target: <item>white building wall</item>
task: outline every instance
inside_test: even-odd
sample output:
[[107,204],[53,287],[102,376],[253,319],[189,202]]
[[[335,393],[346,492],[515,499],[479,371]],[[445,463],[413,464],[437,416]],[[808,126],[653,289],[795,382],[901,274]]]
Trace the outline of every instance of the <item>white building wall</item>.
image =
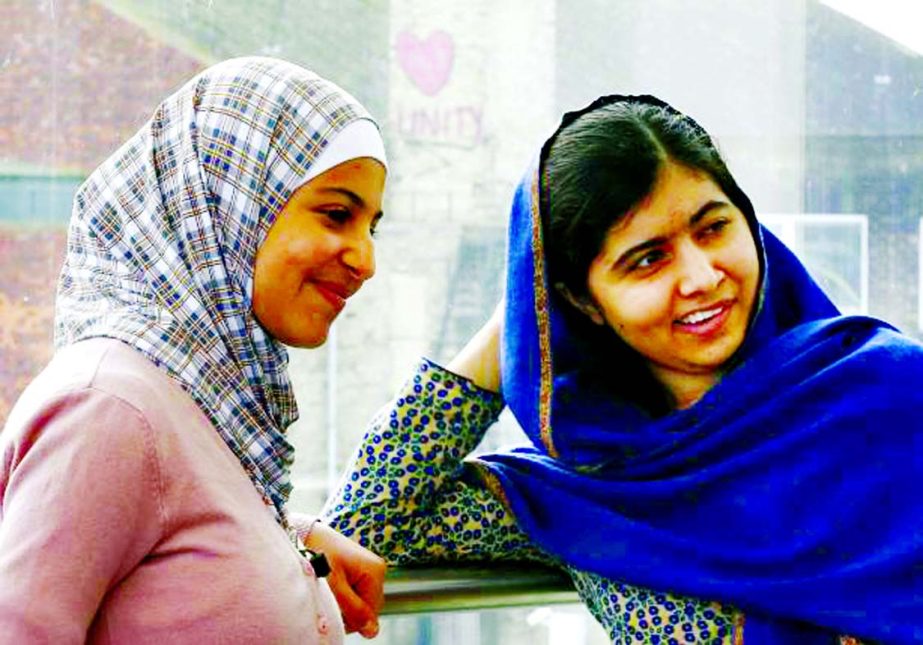
[[391,0],[389,110],[382,123],[390,162],[383,219],[377,244],[378,274],[353,298],[337,323],[336,366],[330,365],[331,347],[292,353],[292,367],[302,418],[291,431],[298,448],[296,471],[299,488],[292,505],[314,510],[323,500],[327,469],[324,461],[332,446],[326,441],[328,418],[326,382],[332,370],[336,375],[336,452],[338,465],[349,457],[374,410],[390,397],[422,354],[445,362],[451,355],[432,355],[440,347],[437,336],[444,327],[448,288],[456,267],[459,244],[466,230],[477,229],[480,236],[495,240],[501,254],[511,192],[539,142],[553,129],[558,117],[554,105],[555,63],[554,0],[472,0],[438,4],[422,0]]
[[[556,127],[562,111],[583,106],[598,95],[608,93],[654,93],[692,115],[716,136],[741,184],[761,212],[800,212],[803,191],[804,71],[804,0],[715,0],[693,3],[670,0],[503,0],[470,0],[446,3],[421,0],[391,0],[387,115],[380,115],[390,160],[384,219],[377,245],[378,274],[353,298],[337,323],[336,346],[291,354],[302,419],[291,432],[298,449],[296,506],[319,507],[330,475],[346,461],[375,410],[396,390],[420,354],[446,362],[457,348],[457,339],[446,339],[447,305],[452,316],[467,315],[466,326],[492,309],[483,294],[465,281],[495,281],[498,290],[502,261],[489,274],[457,275],[460,246],[467,240],[494,240],[493,250],[501,249],[512,190],[539,144]],[[328,468],[328,455],[336,455],[336,466]],[[332,417],[328,401],[331,394],[336,402]]]

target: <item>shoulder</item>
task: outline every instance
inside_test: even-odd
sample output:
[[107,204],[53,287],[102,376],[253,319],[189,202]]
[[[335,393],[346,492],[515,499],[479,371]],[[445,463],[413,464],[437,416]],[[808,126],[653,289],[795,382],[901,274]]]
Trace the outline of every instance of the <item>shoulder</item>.
[[60,358],[70,368],[80,369],[75,364],[84,364],[84,377],[88,378],[87,386],[98,392],[118,399],[135,409],[154,426],[170,425],[178,418],[196,418],[202,416],[199,408],[188,393],[162,369],[158,367],[137,349],[116,339],[98,338],[78,343],[60,352]]
[[45,370],[34,380],[16,403],[0,435],[0,492],[9,485],[34,494],[53,494],[55,487],[44,484],[48,479],[67,481],[78,491],[83,482],[93,482],[115,498],[128,494],[121,488],[145,480],[159,488],[161,477],[161,461],[157,445],[158,439],[148,419],[134,404],[115,394],[95,387],[95,373],[100,369],[100,359],[90,360],[90,355],[82,351],[74,354],[67,352],[56,356]]
[[[151,427],[163,428],[171,425],[168,420],[176,417],[178,410],[199,414],[197,407],[190,397],[164,373],[135,349],[117,340],[104,338],[97,338],[73,344],[58,351],[48,365],[27,387],[13,408],[2,433],[6,443],[19,440],[29,443],[54,429],[70,442],[97,442],[101,440],[125,442],[151,441],[143,437]],[[145,432],[126,432],[132,429],[145,429]]]
[[854,367],[873,375],[877,372],[888,381],[903,373],[908,379],[914,376],[923,376],[923,343],[901,332],[884,321],[862,316],[849,316],[842,319],[836,329],[838,334],[834,337],[842,350],[843,358]]
[[470,379],[455,373],[428,358],[422,358],[416,366],[413,374],[404,387],[405,398],[409,398],[409,403],[421,399],[430,404],[435,404],[443,409],[464,404],[472,404],[479,408],[483,406],[496,414],[506,405],[501,394],[482,388]]

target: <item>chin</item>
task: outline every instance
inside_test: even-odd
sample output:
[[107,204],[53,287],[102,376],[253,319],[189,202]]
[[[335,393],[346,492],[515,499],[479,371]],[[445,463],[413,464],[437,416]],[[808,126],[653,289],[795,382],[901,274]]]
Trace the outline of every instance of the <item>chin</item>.
[[329,331],[329,327],[322,330],[312,330],[311,332],[290,334],[283,337],[279,337],[278,340],[287,346],[304,349],[312,349],[322,346],[327,340]]
[[312,337],[308,339],[305,339],[295,345],[297,347],[305,349],[313,349],[322,346],[327,340],[329,334],[325,333],[319,337]]

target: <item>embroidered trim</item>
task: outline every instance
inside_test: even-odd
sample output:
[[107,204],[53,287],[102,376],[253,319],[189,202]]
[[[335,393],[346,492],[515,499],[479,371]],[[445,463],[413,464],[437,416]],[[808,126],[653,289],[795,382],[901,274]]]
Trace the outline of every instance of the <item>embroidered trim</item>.
[[533,267],[533,276],[534,300],[540,356],[540,386],[538,407],[539,417],[539,435],[550,457],[557,458],[559,454],[553,442],[550,422],[552,382],[550,323],[548,312],[548,296],[545,284],[545,270],[541,226],[541,218],[539,210],[539,184],[540,170],[536,169],[531,191],[531,204]]
[[734,629],[733,644],[736,645],[743,645],[744,641],[744,635],[743,635],[745,620],[745,615],[742,613],[738,613],[734,623],[733,631]]
[[465,460],[476,468],[475,469],[488,490],[504,507],[511,515],[515,515],[504,490],[499,480],[486,463],[476,458]]

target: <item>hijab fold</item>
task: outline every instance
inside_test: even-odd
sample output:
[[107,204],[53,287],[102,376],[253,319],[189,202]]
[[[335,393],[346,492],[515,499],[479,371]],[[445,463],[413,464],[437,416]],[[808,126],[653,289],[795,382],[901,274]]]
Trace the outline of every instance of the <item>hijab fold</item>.
[[256,251],[290,195],[310,177],[311,166],[346,126],[370,117],[358,102],[341,88],[294,64],[271,58],[249,57],[221,62],[195,77],[158,107],[151,120],[87,178],[77,194],[68,234],[68,250],[59,283],[56,303],[55,342],[58,347],[96,336],[116,338],[138,349],[184,388],[207,415],[284,526],[293,450],[284,433],[298,414],[288,375],[286,349],[264,331],[252,314],[252,275]]
[[[794,255],[747,212],[762,258],[761,298],[746,338],[724,377],[695,406],[656,417],[613,390],[594,386],[584,367],[598,364],[599,348],[582,340],[592,336],[592,323],[563,313],[567,304],[548,288],[539,207],[539,164],[536,160],[520,184],[513,201],[509,231],[505,322],[501,350],[503,395],[532,445],[480,457],[519,522],[535,542],[573,567],[639,586],[734,604],[747,614],[747,645],[789,642],[829,643],[837,633],[903,645],[923,641],[923,348],[878,319],[840,315]],[[616,344],[605,365],[627,382],[640,377],[637,357],[623,344]]]

